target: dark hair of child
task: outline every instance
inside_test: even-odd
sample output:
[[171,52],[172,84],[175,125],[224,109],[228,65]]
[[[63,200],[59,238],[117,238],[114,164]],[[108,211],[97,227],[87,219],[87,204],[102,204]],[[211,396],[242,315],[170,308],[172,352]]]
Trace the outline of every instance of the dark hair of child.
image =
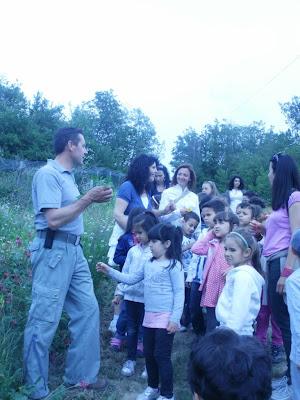
[[159,221],[157,217],[150,211],[145,211],[141,214],[140,214],[133,218],[132,225],[132,227],[138,226],[142,228],[144,231],[148,233],[151,228],[157,224],[158,224]]
[[264,200],[257,196],[254,196],[249,199],[249,203],[252,204],[260,206],[262,209],[266,207],[266,205],[264,201]]
[[237,216],[237,215],[230,211],[224,211],[216,214],[213,221],[215,222],[213,223],[220,222],[228,222],[230,225],[230,231],[231,231],[235,228],[233,227],[239,226],[239,220]]
[[203,204],[201,210],[203,210],[203,208],[210,208],[216,213],[222,212],[225,211],[225,203],[223,199],[215,198],[214,198]]
[[256,220],[261,216],[262,210],[260,206],[253,204],[247,201],[244,201],[237,206],[238,207],[242,209],[250,209],[251,211],[251,218]]
[[214,197],[205,193],[200,192],[199,194],[198,192],[199,204],[200,211],[202,210],[203,204],[204,204],[209,201]]
[[240,336],[230,329],[225,329],[219,328],[206,335],[199,340],[194,347],[191,353],[189,363],[189,381],[192,391],[204,400],[267,400],[271,398],[272,388],[271,359],[264,345],[254,337],[250,336]]
[[185,213],[183,217],[184,221],[188,221],[189,219],[193,219],[197,221],[198,223],[200,222],[200,218],[199,217],[195,212],[191,211],[186,213]]
[[249,190],[247,190],[243,192],[243,196],[247,197],[249,200],[253,197],[257,197],[257,193],[254,193],[256,192]]
[[125,234],[133,232],[132,231],[133,223],[133,219],[137,216],[145,212],[145,209],[141,207],[136,207],[131,210],[128,216],[128,217]]
[[258,273],[260,273],[263,277],[263,274],[261,266],[261,262],[260,260],[261,256],[258,244],[256,240],[253,236],[251,232],[246,228],[236,228],[231,232],[227,234],[226,238],[231,237],[229,238],[234,239],[241,248],[241,249],[245,250],[248,248],[252,249],[251,250],[251,263]]
[[163,243],[169,240],[171,243],[166,252],[166,258],[170,259],[171,261],[169,268],[173,268],[177,261],[182,262],[182,244],[183,234],[181,228],[170,224],[160,223],[152,228],[148,233],[148,240],[158,240]]

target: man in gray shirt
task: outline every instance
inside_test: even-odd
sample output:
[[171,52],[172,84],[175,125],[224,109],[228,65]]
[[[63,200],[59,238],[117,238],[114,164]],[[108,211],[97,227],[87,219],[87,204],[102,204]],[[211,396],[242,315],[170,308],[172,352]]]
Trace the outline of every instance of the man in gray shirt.
[[32,187],[32,194],[35,217],[36,236],[31,246],[31,258],[33,274],[32,291],[32,302],[24,336],[24,358],[26,383],[34,387],[31,399],[40,399],[49,395],[48,377],[49,349],[59,322],[63,308],[70,317],[69,327],[71,335],[71,343],[67,354],[64,381],[66,385],[79,385],[88,389],[101,390],[107,385],[106,380],[98,377],[100,365],[99,314],[98,304],[94,294],[93,284],[89,268],[80,245],[80,236],[84,233],[82,213],[92,203],[108,202],[112,196],[112,189],[105,187],[94,187],[81,197],[74,179],[73,168],[82,164],[87,151],[82,130],[75,128],[62,128],[55,134],[54,147],[56,158],[51,160],[34,175]]

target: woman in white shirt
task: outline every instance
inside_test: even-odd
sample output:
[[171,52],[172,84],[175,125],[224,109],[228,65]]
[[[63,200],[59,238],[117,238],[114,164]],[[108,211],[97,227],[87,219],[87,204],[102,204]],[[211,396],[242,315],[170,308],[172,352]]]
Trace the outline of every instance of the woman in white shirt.
[[237,205],[241,203],[243,199],[243,194],[244,184],[243,179],[239,176],[233,176],[230,181],[228,186],[228,190],[225,195],[227,199],[229,205],[232,212],[236,213],[236,209]]
[[196,175],[191,165],[189,164],[182,164],[177,168],[175,172],[171,183],[171,187],[163,191],[160,203],[159,210],[164,210],[169,203],[174,204],[175,210],[169,214],[162,217],[164,222],[169,222],[176,226],[180,225],[182,216],[189,211],[194,211],[200,218],[199,200],[197,195],[193,192],[191,190],[194,186],[196,182]]

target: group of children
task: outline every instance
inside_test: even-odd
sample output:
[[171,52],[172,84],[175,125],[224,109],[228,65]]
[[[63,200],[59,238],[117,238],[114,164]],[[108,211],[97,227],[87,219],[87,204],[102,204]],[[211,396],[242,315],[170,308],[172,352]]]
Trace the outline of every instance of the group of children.
[[[173,399],[173,377],[171,355],[174,335],[177,330],[186,331],[191,324],[195,333],[201,336],[212,331],[218,326],[231,329],[240,335],[253,335],[255,324],[258,337],[262,342],[266,341],[266,329],[268,328],[270,315],[262,305],[262,291],[265,282],[261,265],[261,243],[263,238],[257,236],[251,225],[251,220],[263,218],[261,206],[248,200],[241,203],[237,208],[237,214],[231,213],[222,198],[214,197],[201,205],[201,222],[198,215],[193,212],[186,212],[183,217],[181,227],[160,223],[151,212],[140,209],[131,210],[128,220],[127,231],[119,240],[114,259],[121,267],[120,272],[101,262],[97,264],[96,269],[119,281],[113,302],[118,303],[123,299],[117,325],[117,330],[110,344],[118,350],[126,334],[127,348],[127,359],[121,371],[124,376],[134,375],[139,346],[139,339],[143,338],[143,348],[146,364],[143,376],[148,378],[148,388],[138,396],[136,400],[157,399]],[[273,320],[273,334],[277,332],[277,353],[274,352],[274,362],[278,362],[282,341],[277,326]]]

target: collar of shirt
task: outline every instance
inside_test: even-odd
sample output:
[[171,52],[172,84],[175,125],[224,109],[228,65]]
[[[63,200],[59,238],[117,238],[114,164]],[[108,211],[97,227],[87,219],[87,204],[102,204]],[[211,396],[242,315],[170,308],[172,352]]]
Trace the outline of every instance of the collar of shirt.
[[53,168],[62,173],[66,172],[70,174],[73,174],[73,170],[71,171],[70,171],[67,169],[61,164],[57,161],[52,159],[48,159],[47,162],[47,164],[51,165]]

